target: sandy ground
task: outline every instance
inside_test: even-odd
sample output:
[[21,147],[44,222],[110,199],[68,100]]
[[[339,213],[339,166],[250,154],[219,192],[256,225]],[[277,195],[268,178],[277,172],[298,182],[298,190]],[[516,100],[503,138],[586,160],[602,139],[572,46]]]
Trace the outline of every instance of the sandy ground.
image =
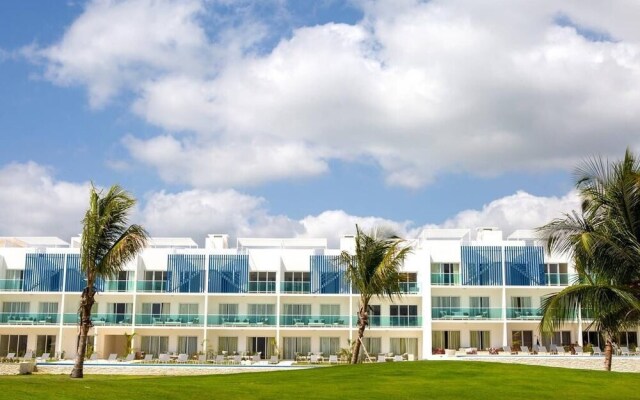
[[[134,375],[167,375],[171,376],[184,375],[207,375],[292,370],[290,369],[310,368],[309,366],[299,367],[281,363],[283,365],[273,366],[266,363],[252,366],[235,366],[231,367],[204,365],[146,365],[121,363],[120,365],[108,364],[85,364],[85,374]],[[464,356],[460,357],[446,356],[434,356],[429,358],[430,361],[446,360],[463,362],[468,361],[493,362],[524,364],[543,366],[595,370],[604,370],[604,358],[589,356]],[[613,358],[612,371],[640,373],[640,357],[624,357],[618,356]],[[71,372],[72,364],[62,365],[46,365],[39,364],[37,374],[67,374]],[[18,374],[19,365],[15,363],[2,363],[0,367],[0,375],[13,375]]]

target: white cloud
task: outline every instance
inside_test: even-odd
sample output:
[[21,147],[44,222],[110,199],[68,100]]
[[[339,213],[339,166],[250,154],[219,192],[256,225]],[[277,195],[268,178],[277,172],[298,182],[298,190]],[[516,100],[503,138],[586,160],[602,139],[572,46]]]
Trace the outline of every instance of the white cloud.
[[448,219],[443,223],[433,227],[451,228],[499,227],[507,235],[518,229],[535,229],[557,218],[561,218],[564,213],[580,209],[580,202],[576,191],[572,191],[561,197],[550,197],[534,196],[521,190],[512,195],[497,199],[485,205],[479,210],[465,210]]
[[67,240],[72,236],[78,235],[81,231],[81,221],[84,215],[88,199],[89,183],[76,183],[57,181],[54,177],[51,170],[35,163],[30,162],[25,164],[9,164],[0,168],[0,221],[0,235],[11,236],[58,236]]
[[[640,125],[640,73],[640,33],[635,16],[640,12],[638,3],[629,2],[623,7],[605,7],[598,2],[479,3],[473,0],[361,2],[366,17],[358,24],[329,24],[298,28],[271,49],[256,51],[255,46],[265,37],[267,28],[256,15],[243,14],[244,24],[217,24],[223,17],[208,10],[206,2],[162,0],[92,1],[59,42],[40,52],[48,62],[47,76],[57,83],[86,85],[93,105],[100,105],[124,89],[133,94],[132,111],[165,132],[158,137],[128,141],[132,157],[158,170],[163,179],[203,188],[248,184],[325,173],[328,160],[373,159],[382,167],[390,184],[417,188],[450,171],[492,176],[503,172],[569,168],[589,153],[615,155],[628,145],[640,146],[635,127]],[[280,149],[302,152],[282,158],[276,171],[262,173],[265,163],[237,156],[243,146],[258,160]],[[213,157],[225,160],[224,179],[211,178],[211,169],[192,167],[218,165]],[[616,41],[592,41],[588,29],[610,35]],[[160,143],[171,144],[178,153],[168,160]],[[575,24],[558,25],[559,15]],[[312,160],[307,168],[300,159]]]

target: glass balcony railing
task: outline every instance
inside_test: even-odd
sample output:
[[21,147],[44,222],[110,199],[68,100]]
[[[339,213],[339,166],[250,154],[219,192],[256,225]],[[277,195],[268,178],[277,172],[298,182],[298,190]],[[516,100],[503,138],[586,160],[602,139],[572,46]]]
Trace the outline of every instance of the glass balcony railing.
[[[369,316],[369,326],[372,327],[392,328],[397,327],[397,328],[408,327],[418,327],[422,326],[422,318],[419,316],[409,315],[411,316]],[[358,321],[358,317],[356,315],[352,320],[354,326],[357,326]]]
[[526,308],[522,307],[520,308],[507,308],[507,319],[526,320],[540,320],[542,317],[541,309],[537,308]]
[[479,307],[471,308],[449,307],[432,307],[432,320],[477,320],[502,319],[502,312],[501,308],[495,308]]
[[135,286],[135,281],[129,280],[113,280],[109,281],[104,281],[104,292],[132,292]]
[[[91,319],[94,326],[105,326],[122,325],[124,326],[132,324],[132,314],[118,314],[108,313],[106,314],[92,314]],[[79,324],[79,317],[78,313],[65,313],[63,316],[63,324]]]
[[281,293],[285,293],[306,294],[311,292],[311,281],[290,281],[288,282],[281,282]]
[[277,321],[276,315],[231,315],[227,314],[223,315],[219,314],[210,314],[207,318],[207,325],[210,326],[235,327],[248,327],[275,326]]
[[248,290],[249,293],[275,293],[276,289],[276,281],[249,281]]
[[179,326],[183,327],[198,326],[203,326],[204,322],[203,316],[199,314],[180,314],[174,315],[140,314],[135,316],[135,325],[164,326]]
[[17,325],[39,325],[58,324],[58,313],[18,313],[4,312],[0,314],[0,324]]
[[460,285],[461,281],[460,274],[456,273],[431,273],[431,284],[438,286],[445,286]]
[[576,277],[576,274],[564,273],[546,273],[545,275],[546,281],[546,285],[551,286],[567,286],[573,283]]
[[137,281],[136,285],[137,291],[142,292],[166,292],[167,288],[167,281]]
[[22,291],[23,287],[23,280],[21,279],[0,279],[0,291]]
[[307,315],[282,315],[280,318],[280,324],[284,327],[335,327],[340,328],[342,327],[349,328],[349,316],[331,315],[323,315],[319,316]]
[[400,282],[400,289],[401,293],[406,294],[415,294],[419,293],[419,286],[417,282]]

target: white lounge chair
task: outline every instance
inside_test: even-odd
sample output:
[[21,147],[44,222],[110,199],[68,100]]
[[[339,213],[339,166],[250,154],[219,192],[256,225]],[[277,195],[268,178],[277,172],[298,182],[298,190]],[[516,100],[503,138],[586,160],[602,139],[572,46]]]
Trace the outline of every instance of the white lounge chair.
[[524,355],[528,355],[532,353],[531,351],[530,353],[528,346],[521,346],[521,353],[526,354]]
[[329,358],[329,363],[332,364],[336,364],[338,363],[338,359],[337,355],[330,355]]
[[317,363],[319,362],[319,358],[317,354],[311,354],[309,360],[310,363]]
[[225,359],[224,355],[220,354],[217,354],[214,360],[215,365],[216,364],[223,364],[225,363]]
[[153,359],[153,354],[145,354],[145,356],[143,360],[143,362],[151,362],[155,361]]
[[517,351],[511,350],[513,349],[509,346],[503,346],[503,353],[507,355],[512,355],[517,354]]
[[44,360],[46,361],[47,360],[50,358],[50,353],[43,353],[39,358],[41,361]]
[[33,359],[33,352],[31,351],[27,351],[22,358],[24,360],[29,360]]
[[598,346],[593,346],[592,349],[592,355],[595,356],[597,355],[602,356],[603,354],[601,350]]
[[111,353],[108,358],[107,361],[117,361],[117,354],[115,353]]
[[386,356],[384,355],[378,355],[377,360],[377,362],[386,362]]
[[207,362],[207,358],[206,354],[199,354],[197,360],[194,360],[195,363],[206,364]]
[[180,363],[184,363],[188,362],[188,355],[184,353],[180,353],[182,354],[179,354],[177,359],[176,362]]
[[165,353],[161,354],[159,354],[158,362],[162,363],[166,363],[170,362],[170,358],[169,354]]
[[9,361],[14,361],[15,359],[15,353],[8,353],[6,357],[6,360]]
[[279,363],[278,356],[273,355],[270,359],[269,364],[277,364]]
[[565,353],[564,346],[560,345],[555,345],[555,354],[560,355],[564,355]]
[[130,362],[134,360],[135,356],[135,354],[133,353],[129,354],[121,361],[127,362]]
[[625,356],[630,356],[631,354],[628,348],[629,347],[621,346],[620,349],[620,355]]
[[583,352],[583,348],[580,346],[576,346],[574,347],[575,355],[581,355],[585,354]]
[[98,359],[98,353],[94,352],[95,353],[92,353],[89,359],[90,361],[94,361]]
[[538,350],[537,351],[538,355],[547,355],[548,353],[546,346],[538,346]]
[[401,355],[395,355],[393,360],[395,361],[393,362],[400,361],[404,361],[403,356]]

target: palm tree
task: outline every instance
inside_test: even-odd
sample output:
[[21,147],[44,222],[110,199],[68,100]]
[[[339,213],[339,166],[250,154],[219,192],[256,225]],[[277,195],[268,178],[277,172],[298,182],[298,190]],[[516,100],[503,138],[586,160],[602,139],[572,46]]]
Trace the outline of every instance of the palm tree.
[[92,327],[91,316],[91,308],[95,302],[94,298],[96,294],[95,284],[97,279],[113,277],[145,247],[148,237],[146,231],[139,225],[128,225],[128,216],[136,202],[134,198],[119,186],[114,184],[103,196],[103,191],[98,191],[95,187],[91,186],[89,206],[83,220],[83,228],[80,253],[81,259],[81,268],[87,280],[87,284],[82,293],[78,312],[80,319],[80,330],[74,367],[71,373],[71,378],[82,378],[88,331]]
[[555,332],[562,324],[574,320],[580,310],[589,310],[593,321],[590,326],[605,335],[605,369],[610,371],[613,351],[612,342],[620,332],[637,325],[640,315],[640,164],[628,149],[623,160],[610,163],[597,158],[588,161],[577,170],[577,188],[582,201],[582,208],[580,212],[575,211],[538,229],[548,241],[548,250],[572,254],[578,276],[572,284],[560,292],[546,297],[542,303],[543,316],[540,329],[545,332]]
[[400,269],[404,260],[411,250],[402,239],[392,235],[384,234],[379,230],[374,230],[369,234],[364,234],[356,224],[355,255],[345,251],[342,252],[340,257],[342,262],[346,267],[346,277],[353,287],[359,291],[360,295],[358,314],[358,335],[351,358],[351,363],[354,364],[358,362],[361,344],[365,329],[369,324],[368,314],[370,301],[373,296],[381,298],[387,297],[391,300],[401,296],[400,279]]

